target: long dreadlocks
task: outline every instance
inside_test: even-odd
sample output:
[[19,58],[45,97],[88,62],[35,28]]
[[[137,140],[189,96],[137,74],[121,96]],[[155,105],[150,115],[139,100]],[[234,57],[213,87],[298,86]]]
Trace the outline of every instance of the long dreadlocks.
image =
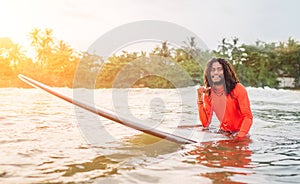
[[[224,88],[225,87],[226,94],[230,94],[231,92],[235,87],[237,83],[239,83],[238,77],[237,76],[232,66],[229,62],[224,59],[220,58],[213,58],[208,62],[206,66],[204,78],[204,82],[206,87],[211,87],[213,84],[211,77],[210,71],[211,71],[212,65],[214,62],[218,62],[222,65],[224,76],[225,84]],[[209,94],[210,96],[210,92],[209,90]]]

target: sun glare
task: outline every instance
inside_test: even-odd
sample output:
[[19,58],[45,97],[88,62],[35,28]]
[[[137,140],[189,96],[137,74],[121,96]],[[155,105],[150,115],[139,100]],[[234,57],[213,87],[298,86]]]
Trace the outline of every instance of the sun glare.
[[27,37],[28,33],[28,21],[27,14],[29,11],[22,4],[24,2],[20,1],[0,0],[0,23],[1,21],[0,36],[1,38],[6,37],[10,38],[15,44],[18,44],[22,46],[27,45],[25,44],[29,42]]

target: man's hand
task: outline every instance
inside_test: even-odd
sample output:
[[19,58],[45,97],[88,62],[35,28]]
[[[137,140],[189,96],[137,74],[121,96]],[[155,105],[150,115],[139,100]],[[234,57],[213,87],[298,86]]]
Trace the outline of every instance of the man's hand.
[[205,86],[201,86],[196,90],[198,91],[198,95],[203,95],[201,94],[206,93],[212,88],[210,87],[206,88]]
[[238,140],[245,138],[247,134],[246,134],[242,132],[235,132],[236,133],[232,133],[230,136],[231,139]]
[[202,99],[203,93],[207,93],[211,88],[211,87],[206,88],[205,86],[201,86],[197,89],[198,95],[198,101],[202,101]]

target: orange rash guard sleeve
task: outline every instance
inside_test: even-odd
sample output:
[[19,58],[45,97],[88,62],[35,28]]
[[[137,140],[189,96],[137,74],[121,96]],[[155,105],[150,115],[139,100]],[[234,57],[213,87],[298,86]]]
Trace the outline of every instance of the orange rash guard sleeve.
[[203,103],[198,103],[198,107],[199,117],[201,122],[203,126],[204,127],[208,127],[211,122],[212,114],[211,102],[210,101],[207,94],[204,94],[203,101]]
[[243,117],[243,119],[240,130],[237,136],[238,137],[243,137],[248,134],[249,131],[252,125],[253,119],[252,113],[250,107],[250,103],[246,89],[242,86],[240,86],[236,97],[240,107],[241,113]]

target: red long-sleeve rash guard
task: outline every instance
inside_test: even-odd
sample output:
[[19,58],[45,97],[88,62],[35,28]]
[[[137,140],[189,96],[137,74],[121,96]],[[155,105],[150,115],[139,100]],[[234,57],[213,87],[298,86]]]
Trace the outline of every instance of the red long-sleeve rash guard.
[[198,107],[200,119],[204,127],[208,127],[211,122],[213,112],[215,112],[217,117],[221,123],[220,125],[220,129],[225,131],[234,132],[239,132],[237,136],[240,137],[244,137],[249,131],[252,124],[253,118],[252,113],[250,108],[250,104],[247,92],[245,88],[241,83],[237,83],[235,87],[230,94],[219,96],[216,95],[212,92],[210,97],[208,94],[204,94],[204,104],[198,103]]

